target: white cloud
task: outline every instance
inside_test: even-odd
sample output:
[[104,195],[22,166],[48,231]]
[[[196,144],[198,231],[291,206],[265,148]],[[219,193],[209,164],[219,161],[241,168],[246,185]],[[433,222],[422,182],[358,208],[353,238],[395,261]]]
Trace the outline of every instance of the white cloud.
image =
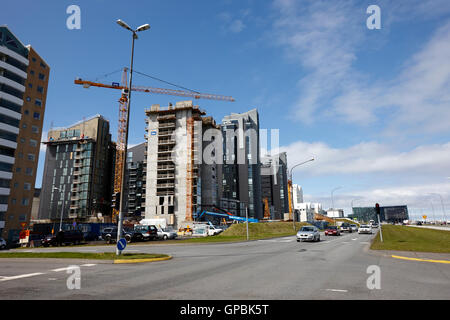
[[345,148],[333,148],[322,142],[312,143],[298,141],[287,146],[280,147],[280,152],[287,152],[289,165],[292,166],[312,156],[316,159],[307,168],[300,166],[294,170],[302,170],[310,176],[320,176],[334,174],[346,174],[381,173],[386,174],[395,173],[416,172],[434,173],[450,172],[450,143],[428,145],[420,146],[408,151],[401,152],[389,146],[374,142],[364,142]]
[[[450,22],[444,23],[433,34],[428,42],[402,66],[399,74],[377,81],[355,69],[354,64],[368,39],[365,23],[366,15],[359,2],[351,1],[304,1],[276,0],[273,5],[277,12],[277,17],[273,25],[273,37],[278,45],[282,46],[289,60],[299,65],[299,71],[306,72],[298,81],[298,95],[293,105],[295,118],[303,123],[312,124],[319,118],[327,118],[352,124],[365,125],[372,123],[383,117],[386,128],[384,135],[406,135],[419,129],[428,134],[450,132],[450,50]],[[450,12],[450,6],[444,1],[439,1],[442,5],[442,9],[435,5],[426,5],[421,1],[412,1],[405,4],[386,2],[381,3],[383,31],[379,38],[387,37],[392,31],[388,27],[399,21],[408,21],[415,22],[441,16],[446,12]]]

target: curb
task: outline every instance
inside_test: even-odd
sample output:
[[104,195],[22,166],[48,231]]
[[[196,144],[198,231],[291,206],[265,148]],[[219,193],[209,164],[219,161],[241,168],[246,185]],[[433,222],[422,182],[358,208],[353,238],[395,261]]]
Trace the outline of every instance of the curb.
[[113,260],[113,264],[122,264],[135,263],[139,263],[152,262],[169,260],[173,258],[172,256],[168,256],[168,257],[157,258],[139,259],[123,259]]

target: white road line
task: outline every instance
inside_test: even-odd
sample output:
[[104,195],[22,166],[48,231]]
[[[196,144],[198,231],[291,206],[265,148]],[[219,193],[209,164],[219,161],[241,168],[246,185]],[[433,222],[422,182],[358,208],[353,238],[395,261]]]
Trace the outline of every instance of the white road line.
[[70,267],[63,267],[65,268],[60,268],[51,270],[49,271],[57,272],[69,270],[74,268]]
[[91,266],[95,266],[98,264],[84,264],[80,266],[91,267]]
[[30,274],[26,274],[15,276],[7,277],[3,277],[5,278],[0,279],[0,281],[6,281],[18,279],[24,278],[31,277],[44,274],[45,273],[34,273]]
[[355,240],[357,240],[357,238],[352,238],[354,239],[350,239],[354,241]]
[[338,289],[326,289],[326,291],[339,292],[348,292],[348,290]]

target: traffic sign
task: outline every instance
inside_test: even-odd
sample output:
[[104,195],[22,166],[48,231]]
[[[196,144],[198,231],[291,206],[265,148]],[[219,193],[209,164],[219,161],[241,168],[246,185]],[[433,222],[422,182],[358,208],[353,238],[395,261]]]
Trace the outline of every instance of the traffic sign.
[[424,215],[421,217],[426,220],[428,218],[426,217],[428,216]]
[[117,248],[119,251],[123,251],[125,248],[127,244],[127,243],[126,239],[122,238],[117,242]]

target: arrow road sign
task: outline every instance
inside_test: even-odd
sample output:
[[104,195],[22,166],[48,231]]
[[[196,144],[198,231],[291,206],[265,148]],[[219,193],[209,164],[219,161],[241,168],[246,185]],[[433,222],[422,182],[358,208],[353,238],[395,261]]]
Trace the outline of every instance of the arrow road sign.
[[127,244],[127,243],[126,239],[122,238],[117,242],[117,249],[120,251],[124,250]]

